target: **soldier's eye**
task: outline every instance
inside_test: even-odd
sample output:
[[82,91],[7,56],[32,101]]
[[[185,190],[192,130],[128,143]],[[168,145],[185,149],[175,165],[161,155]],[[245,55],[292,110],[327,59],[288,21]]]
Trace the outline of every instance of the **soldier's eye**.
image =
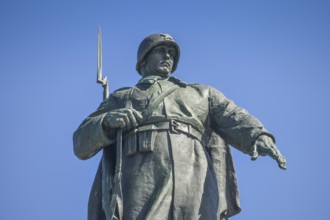
[[163,53],[164,51],[164,49],[162,48],[156,48],[152,50],[152,53]]

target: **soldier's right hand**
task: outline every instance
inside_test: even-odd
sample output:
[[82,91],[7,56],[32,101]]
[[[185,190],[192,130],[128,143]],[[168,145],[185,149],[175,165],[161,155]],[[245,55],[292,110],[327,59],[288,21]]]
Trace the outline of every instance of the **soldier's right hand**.
[[251,157],[252,160],[256,160],[257,159],[259,155],[264,156],[268,155],[269,156],[276,160],[280,168],[285,170],[286,168],[286,160],[285,158],[278,149],[273,141],[273,139],[266,135],[260,135],[252,147],[252,152],[249,154],[253,157]]
[[103,127],[107,129],[121,128],[125,130],[131,129],[137,127],[141,121],[142,120],[142,116],[139,112],[132,108],[123,108],[119,109],[113,110],[107,113],[103,120]]

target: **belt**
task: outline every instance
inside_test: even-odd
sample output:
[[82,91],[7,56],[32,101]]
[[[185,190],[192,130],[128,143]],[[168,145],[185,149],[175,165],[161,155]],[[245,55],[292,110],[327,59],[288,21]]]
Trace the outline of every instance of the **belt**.
[[136,128],[126,133],[127,134],[123,137],[125,138],[131,135],[139,132],[148,131],[155,131],[168,130],[172,133],[177,134],[182,133],[197,139],[201,141],[203,134],[198,130],[191,125],[190,124],[174,120],[169,120],[171,121],[159,122],[158,122],[151,124],[144,125]]

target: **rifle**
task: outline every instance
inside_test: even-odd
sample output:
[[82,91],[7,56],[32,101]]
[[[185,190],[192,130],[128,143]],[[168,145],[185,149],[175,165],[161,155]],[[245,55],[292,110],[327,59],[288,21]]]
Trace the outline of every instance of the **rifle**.
[[[121,186],[122,164],[122,129],[117,129],[116,156],[116,162],[114,180],[114,184],[112,192],[111,202],[109,197],[110,195],[111,184],[110,175],[111,171],[109,167],[109,162],[106,155],[107,154],[106,149],[103,150],[102,165],[102,201],[104,212],[105,212],[106,220],[122,219],[122,215],[121,204],[117,207],[119,216],[115,216],[115,214],[117,203],[122,203],[119,200],[119,193],[121,193]],[[103,100],[107,99],[109,95],[109,90],[108,81],[107,77],[102,75],[102,35],[100,25],[98,31],[98,43],[97,66],[97,83],[102,85],[103,89]]]

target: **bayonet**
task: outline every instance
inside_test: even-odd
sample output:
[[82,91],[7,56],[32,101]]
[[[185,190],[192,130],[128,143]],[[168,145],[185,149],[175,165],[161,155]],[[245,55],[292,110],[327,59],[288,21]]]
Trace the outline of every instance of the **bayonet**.
[[99,25],[98,32],[98,45],[97,62],[97,83],[101,84],[103,88],[103,98],[104,100],[108,98],[109,94],[108,81],[107,77],[102,75],[102,35],[101,28]]

